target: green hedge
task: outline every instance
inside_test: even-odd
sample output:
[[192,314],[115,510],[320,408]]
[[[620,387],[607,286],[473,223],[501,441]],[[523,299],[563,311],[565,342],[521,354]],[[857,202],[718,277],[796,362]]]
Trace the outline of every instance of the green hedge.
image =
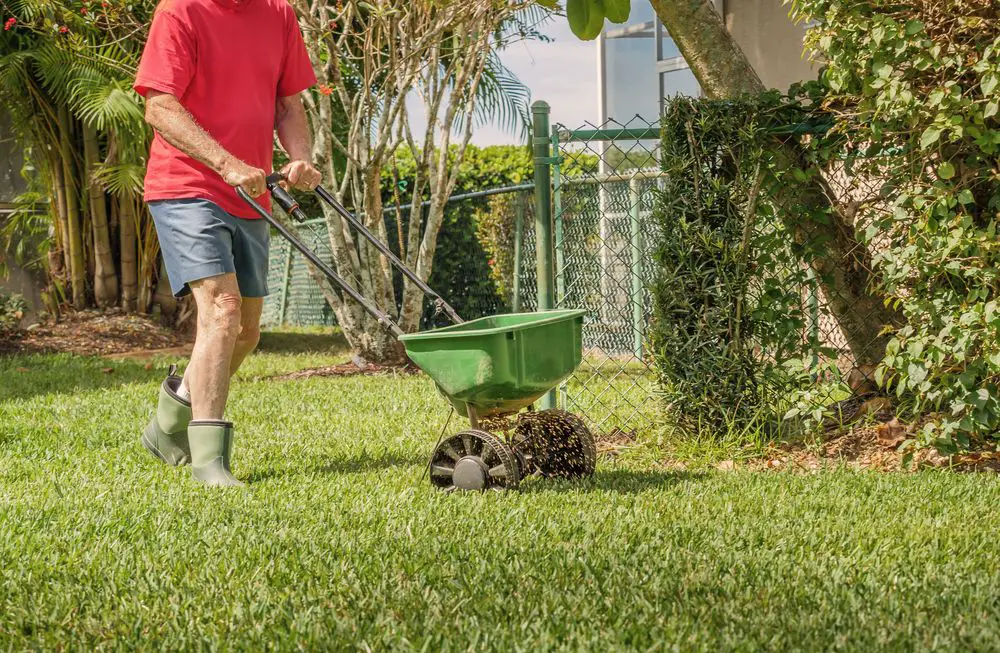
[[670,423],[687,431],[723,433],[733,428],[746,429],[773,421],[790,380],[785,363],[800,351],[805,318],[801,291],[806,278],[789,247],[791,239],[769,202],[758,201],[764,176],[772,173],[766,146],[766,127],[774,117],[758,103],[679,98],[669,104],[662,121],[661,166],[665,174],[654,214],[658,225],[654,254],[659,274],[652,288],[653,316],[648,337]]

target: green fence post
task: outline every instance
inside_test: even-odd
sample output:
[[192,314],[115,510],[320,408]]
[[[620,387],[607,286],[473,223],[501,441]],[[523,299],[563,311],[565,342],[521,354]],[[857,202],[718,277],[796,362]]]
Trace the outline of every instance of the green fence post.
[[[549,118],[550,107],[545,101],[537,101],[532,104],[532,136],[535,196],[535,215],[538,312],[553,309],[553,253],[551,199],[551,175],[550,166],[552,162],[550,148],[551,138]],[[541,397],[540,404],[542,409],[555,408],[555,395],[553,390]]]
[[640,203],[639,180],[634,177],[629,182],[629,187],[631,227],[630,231],[631,251],[631,282],[632,315],[634,338],[634,353],[637,359],[643,360],[643,330],[644,314],[643,287],[641,271],[642,261],[642,254],[644,247],[640,221]]
[[525,211],[525,205],[527,196],[524,192],[516,194],[515,211],[515,223],[513,275],[512,302],[512,311],[516,313],[520,312],[521,304],[521,283],[520,278],[521,270],[523,226]]
[[554,274],[555,280],[555,306],[561,307],[565,297],[565,278],[563,227],[563,221],[561,199],[561,176],[559,150],[559,133],[553,132],[551,137],[553,158],[551,171],[552,177],[553,196],[554,238],[555,260]]

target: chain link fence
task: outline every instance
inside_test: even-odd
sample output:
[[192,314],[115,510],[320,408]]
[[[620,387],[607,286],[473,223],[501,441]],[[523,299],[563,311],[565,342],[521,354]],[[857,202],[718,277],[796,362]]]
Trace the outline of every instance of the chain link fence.
[[[551,159],[553,235],[554,307],[586,310],[583,329],[584,358],[575,375],[558,389],[557,404],[584,416],[598,432],[639,431],[653,424],[655,375],[646,351],[645,337],[651,311],[650,285],[655,274],[650,251],[656,241],[652,216],[660,174],[656,154],[659,132],[658,123],[637,117],[625,124],[615,122],[572,129],[556,124],[551,133],[553,155]],[[533,266],[522,268],[524,287],[532,287],[536,271]]]
[[[558,405],[584,416],[598,432],[636,431],[651,425],[655,376],[644,350],[644,337],[650,313],[649,284],[654,273],[650,249],[654,241],[652,213],[659,174],[655,155],[658,132],[657,123],[637,118],[625,126],[616,123],[570,131],[559,125],[550,135],[555,155],[550,163],[553,194],[549,215],[554,235],[555,308],[581,308],[587,311],[584,326],[584,360],[576,374],[557,390]],[[484,267],[464,272],[493,278],[493,284],[463,282],[461,271],[431,284],[468,319],[512,311],[536,311],[538,307],[535,194],[531,184],[451,197],[449,211],[471,214],[477,222],[488,218],[494,227],[492,254],[482,253]],[[336,320],[302,258],[281,239],[272,239],[269,284],[272,292],[265,303],[264,325],[332,325]],[[330,259],[325,222],[321,219],[297,225],[298,234],[325,259]],[[446,245],[436,253],[436,261],[448,260],[448,220],[438,240]],[[396,234],[397,210],[386,210],[387,234]],[[412,207],[403,207],[399,214],[407,220]],[[424,327],[435,325],[429,312]]]
[[[550,156],[536,157],[536,166],[544,166],[552,192],[547,214],[537,221],[538,199],[532,184],[456,195],[449,200],[449,216],[441,232],[431,284],[467,319],[508,312],[540,309],[537,232],[550,219],[552,250],[540,263],[551,271],[551,308],[584,309],[583,360],[577,372],[554,392],[555,404],[583,416],[598,433],[641,432],[658,422],[657,378],[647,338],[652,312],[651,290],[658,272],[654,252],[661,236],[655,212],[666,181],[659,162],[660,122],[636,117],[626,123],[611,122],[571,129],[559,124],[541,134],[536,125],[535,144],[546,141]],[[813,356],[815,402],[827,404],[851,395],[849,374],[859,368],[818,279],[809,266],[789,258],[787,269],[762,270],[754,277],[752,294],[762,296],[777,284],[782,292],[800,293],[801,303],[797,319],[803,351]],[[280,239],[272,240],[270,279],[271,294],[265,304],[264,324],[331,325],[336,320],[301,256]],[[828,171],[827,182],[842,205],[868,197],[877,185],[837,167]],[[331,259],[323,219],[299,225],[298,232],[324,259]],[[390,246],[396,248],[397,218],[409,222],[412,207],[385,210]],[[429,306],[423,328],[437,326]],[[775,324],[789,316],[773,315]]]
[[[439,233],[433,275],[428,283],[451,303],[465,320],[508,312],[512,309],[511,282],[503,293],[491,269],[493,260],[478,241],[475,226],[480,215],[503,210],[504,202],[495,202],[492,198],[518,198],[518,206],[530,206],[530,184],[458,194],[449,199],[443,226]],[[336,318],[318,284],[311,275],[305,259],[281,237],[271,238],[268,279],[270,293],[265,302],[262,318],[262,326],[334,326]],[[325,218],[317,218],[293,225],[300,238],[324,260],[333,261]],[[397,233],[406,233],[413,211],[413,206],[405,205],[398,209],[394,206],[386,208],[384,214],[388,244],[394,251],[399,252]],[[447,324],[446,316],[434,314],[434,307],[428,302],[421,328],[431,328]],[[397,298],[402,298],[403,278],[395,268],[393,272]],[[512,231],[505,246],[513,248]],[[529,208],[528,220],[533,219]]]

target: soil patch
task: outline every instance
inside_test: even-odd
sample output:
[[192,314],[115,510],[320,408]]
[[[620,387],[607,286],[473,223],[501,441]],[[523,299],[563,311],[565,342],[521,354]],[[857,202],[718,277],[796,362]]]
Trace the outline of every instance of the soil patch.
[[336,365],[305,369],[289,373],[268,377],[266,379],[283,381],[304,379],[318,377],[376,376],[378,375],[395,374],[411,375],[419,373],[419,369],[412,365],[396,366],[387,365],[385,366],[367,362],[356,358],[352,361]]
[[623,451],[636,443],[636,435],[634,431],[627,431],[617,428],[608,432],[595,434],[595,438],[598,455],[603,457],[612,458],[617,456]]
[[152,352],[183,347],[192,341],[191,336],[161,325],[153,317],[110,311],[83,311],[64,314],[60,321],[40,323],[27,328],[0,332],[0,354],[51,353],[71,353],[79,355],[103,356],[133,352]]

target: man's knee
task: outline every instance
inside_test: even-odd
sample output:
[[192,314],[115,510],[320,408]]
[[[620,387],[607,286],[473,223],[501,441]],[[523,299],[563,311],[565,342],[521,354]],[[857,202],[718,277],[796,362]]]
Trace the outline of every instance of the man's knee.
[[237,342],[238,347],[243,350],[249,352],[255,349],[260,339],[261,332],[258,325],[250,325],[244,324],[241,329]]
[[204,311],[199,305],[199,312],[200,322],[203,327],[214,331],[232,340],[239,338],[241,330],[241,305],[242,301],[239,293],[220,291],[212,295]]

